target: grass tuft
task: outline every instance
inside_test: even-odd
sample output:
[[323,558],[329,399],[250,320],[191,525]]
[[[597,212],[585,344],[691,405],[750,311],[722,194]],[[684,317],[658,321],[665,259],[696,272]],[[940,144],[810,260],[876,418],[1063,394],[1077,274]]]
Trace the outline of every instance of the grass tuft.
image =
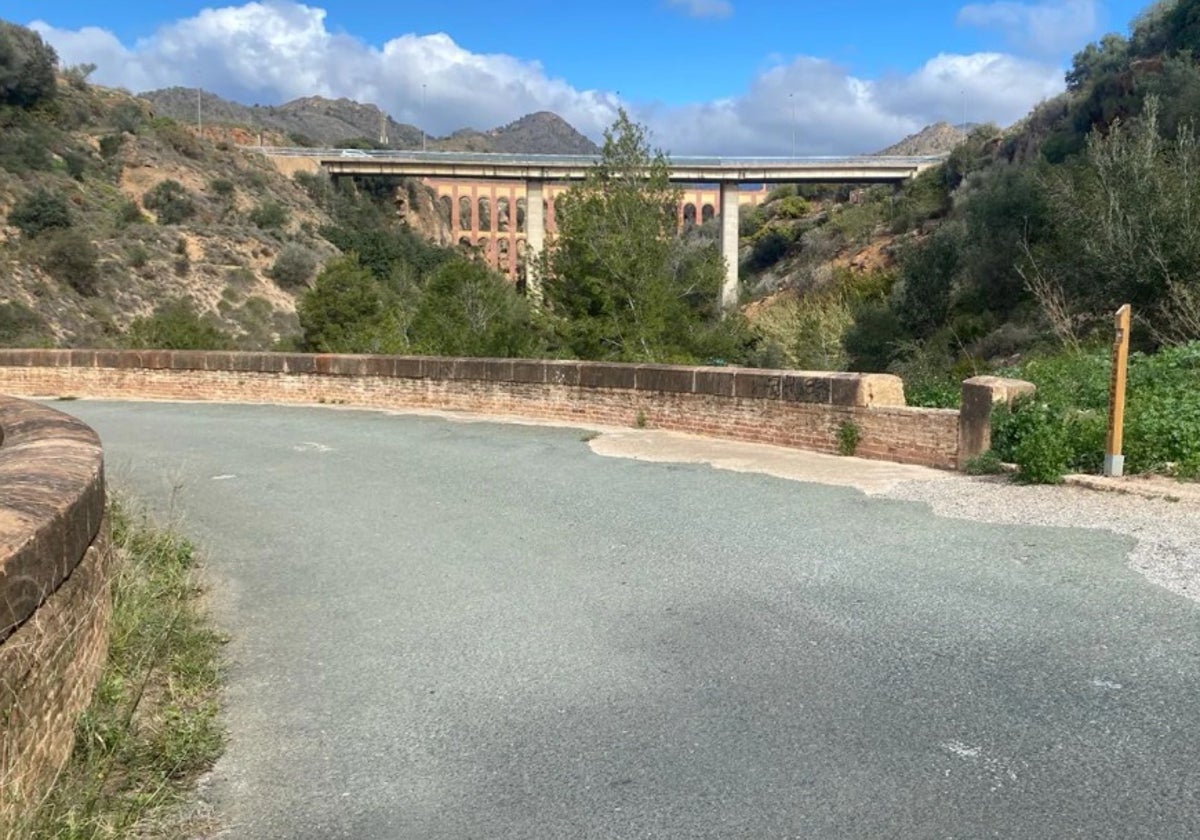
[[153,525],[144,514],[134,514],[126,503],[112,502],[109,512],[116,558],[112,592],[113,610],[109,653],[92,702],[77,724],[74,752],[51,795],[38,814],[33,837],[61,840],[96,840],[132,836],[151,838],[186,836],[198,828],[183,808],[199,775],[208,770],[222,751],[225,734],[218,720],[222,637],[210,626],[203,605],[203,592],[196,580],[196,548],[176,532]]

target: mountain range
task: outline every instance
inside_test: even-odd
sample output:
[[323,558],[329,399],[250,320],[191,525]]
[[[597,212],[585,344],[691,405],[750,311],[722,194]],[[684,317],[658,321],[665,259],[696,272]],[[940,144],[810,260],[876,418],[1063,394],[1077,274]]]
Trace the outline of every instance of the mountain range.
[[302,146],[338,146],[365,144],[394,149],[426,149],[446,151],[511,152],[551,154],[595,154],[599,148],[559,116],[546,111],[529,114],[507,125],[486,131],[462,129],[446,137],[426,135],[416,126],[397,122],[374,105],[359,103],[345,98],[331,99],[318,96],[303,97],[277,106],[243,105],[195,88],[174,87],[139,94],[141,98],[149,102],[157,115],[170,117],[182,122],[243,127],[280,136],[266,142]]

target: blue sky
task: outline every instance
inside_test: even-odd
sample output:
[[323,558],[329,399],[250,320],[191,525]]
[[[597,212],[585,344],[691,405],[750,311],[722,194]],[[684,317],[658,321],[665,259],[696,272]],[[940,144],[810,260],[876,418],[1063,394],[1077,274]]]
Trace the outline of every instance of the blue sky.
[[35,26],[59,51],[64,63],[96,62],[94,80],[138,90],[171,85],[200,86],[241,102],[269,104],[312,93],[375,102],[398,118],[440,134],[465,126],[489,128],[542,108],[556,111],[594,138],[622,104],[651,128],[658,143],[675,153],[790,154],[793,131],[800,153],[831,154],[871,151],[937,120],[1010,123],[1062,87],[1062,73],[1074,52],[1106,31],[1123,31],[1146,3],[1129,0],[1012,0],[973,2],[867,0],[767,2],[750,0],[617,0],[588,5],[561,0],[529,0],[509,5],[472,0],[375,3],[279,0],[221,6],[183,0],[102,4],[60,0],[9,0],[1,13],[7,19]]

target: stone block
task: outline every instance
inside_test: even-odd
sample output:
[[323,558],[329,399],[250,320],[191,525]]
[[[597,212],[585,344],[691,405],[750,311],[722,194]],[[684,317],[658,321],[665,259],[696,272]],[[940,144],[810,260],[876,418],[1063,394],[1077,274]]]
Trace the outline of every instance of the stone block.
[[709,367],[696,368],[695,375],[695,384],[694,393],[708,395],[728,397],[734,397],[735,379],[735,371],[728,369]]
[[739,398],[779,400],[781,394],[782,374],[775,372],[769,372],[745,370],[739,370],[735,373],[734,382],[734,396]]
[[636,390],[646,392],[685,393],[691,393],[695,387],[696,367],[690,367],[655,365],[638,365],[636,371]]
[[784,401],[789,402],[816,404],[829,404],[831,400],[831,389],[835,380],[828,375],[803,373],[789,373],[782,378],[780,398]]
[[580,363],[579,376],[579,385],[586,388],[634,389],[636,385],[636,365],[595,362]]

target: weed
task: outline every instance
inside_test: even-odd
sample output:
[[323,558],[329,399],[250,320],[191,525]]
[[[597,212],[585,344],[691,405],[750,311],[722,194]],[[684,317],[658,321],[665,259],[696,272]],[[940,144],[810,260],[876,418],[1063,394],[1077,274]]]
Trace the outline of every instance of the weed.
[[221,637],[210,627],[199,603],[201,595],[195,579],[196,552],[194,546],[175,532],[154,526],[142,515],[134,515],[125,503],[113,502],[109,512],[116,558],[112,584],[113,608],[108,656],[91,704],[77,723],[75,751],[36,819],[30,836],[79,840],[139,836],[192,836],[185,826],[166,825],[172,809],[186,797],[196,778],[210,767],[223,749],[224,734],[217,720]]
[[996,475],[1003,472],[1003,463],[998,454],[991,449],[969,459],[965,466],[965,472],[969,475],[977,476],[988,475]]
[[639,409],[635,418],[635,424],[636,428],[643,429],[647,427],[647,416],[644,410]]
[[839,426],[837,435],[838,441],[838,453],[844,456],[853,456],[856,452],[861,439],[861,431],[857,424],[851,421],[846,421]]

